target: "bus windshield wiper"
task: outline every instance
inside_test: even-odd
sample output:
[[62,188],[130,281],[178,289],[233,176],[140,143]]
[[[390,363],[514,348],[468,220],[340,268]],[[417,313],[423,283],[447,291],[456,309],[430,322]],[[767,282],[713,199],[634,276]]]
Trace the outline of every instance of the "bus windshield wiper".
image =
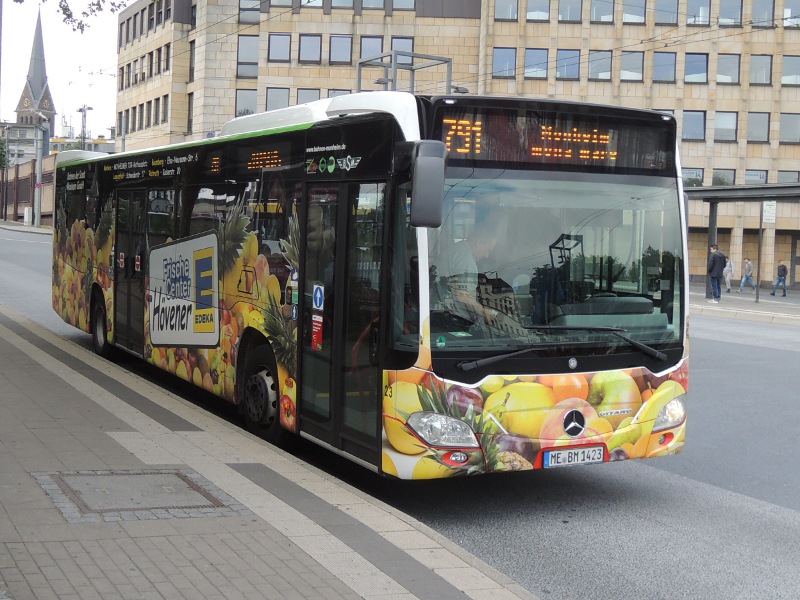
[[[550,332],[567,331],[577,331],[595,333],[608,333],[623,340],[631,346],[651,357],[665,362],[668,357],[664,353],[624,335],[627,330],[616,327],[600,327],[560,326],[542,325],[528,328],[534,331]],[[470,371],[512,357],[536,350],[539,346],[530,346],[525,348],[480,359],[458,362],[456,367],[463,371]]]

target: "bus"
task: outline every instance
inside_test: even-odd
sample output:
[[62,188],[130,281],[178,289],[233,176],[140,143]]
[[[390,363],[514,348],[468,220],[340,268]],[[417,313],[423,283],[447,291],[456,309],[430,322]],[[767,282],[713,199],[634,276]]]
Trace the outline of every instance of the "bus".
[[231,120],[216,138],[108,155],[66,150],[57,156],[52,307],[66,322],[90,334],[96,353],[128,352],[238,406],[247,428],[275,444],[297,434],[384,476],[417,479],[594,464],[679,453],[684,446],[688,381],[687,299],[687,229],[674,116],[660,112],[550,100],[469,96],[424,96],[388,91],[341,96]]

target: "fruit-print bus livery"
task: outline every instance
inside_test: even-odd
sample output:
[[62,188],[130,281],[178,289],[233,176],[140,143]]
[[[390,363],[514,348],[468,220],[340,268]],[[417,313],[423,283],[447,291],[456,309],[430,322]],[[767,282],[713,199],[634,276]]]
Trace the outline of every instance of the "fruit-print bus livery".
[[67,150],[57,157],[52,307],[67,322],[91,334],[96,353],[109,357],[123,349],[238,406],[249,429],[276,443],[298,434],[383,475],[416,479],[589,464],[680,453],[685,439],[688,366],[685,214],[674,118],[662,113],[566,102],[460,96],[418,97],[403,92],[376,92],[337,97],[234,120],[224,126],[218,138],[112,155]]

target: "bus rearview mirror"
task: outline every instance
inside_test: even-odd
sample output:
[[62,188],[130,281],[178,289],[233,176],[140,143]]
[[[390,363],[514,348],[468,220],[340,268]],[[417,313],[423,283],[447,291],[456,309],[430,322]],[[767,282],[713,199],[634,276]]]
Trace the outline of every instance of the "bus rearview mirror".
[[445,177],[444,177],[446,150],[444,143],[431,140],[424,140],[417,143],[413,156],[412,173],[412,191],[410,217],[411,226],[420,227],[440,227],[442,220],[442,206],[443,202]]

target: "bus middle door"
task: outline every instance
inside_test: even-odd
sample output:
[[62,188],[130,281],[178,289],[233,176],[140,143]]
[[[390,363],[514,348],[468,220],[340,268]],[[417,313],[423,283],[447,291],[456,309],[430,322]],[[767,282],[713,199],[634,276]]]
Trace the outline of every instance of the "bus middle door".
[[145,230],[146,189],[124,189],[118,191],[118,204],[116,230],[115,291],[115,338],[118,345],[141,356],[144,352],[144,293],[147,252]]
[[380,436],[381,370],[377,363],[379,302],[385,185],[381,183],[336,183],[310,185],[307,192],[308,206],[306,213],[306,251],[304,273],[304,330],[302,347],[300,413],[303,431],[337,448],[377,466],[380,456]]

